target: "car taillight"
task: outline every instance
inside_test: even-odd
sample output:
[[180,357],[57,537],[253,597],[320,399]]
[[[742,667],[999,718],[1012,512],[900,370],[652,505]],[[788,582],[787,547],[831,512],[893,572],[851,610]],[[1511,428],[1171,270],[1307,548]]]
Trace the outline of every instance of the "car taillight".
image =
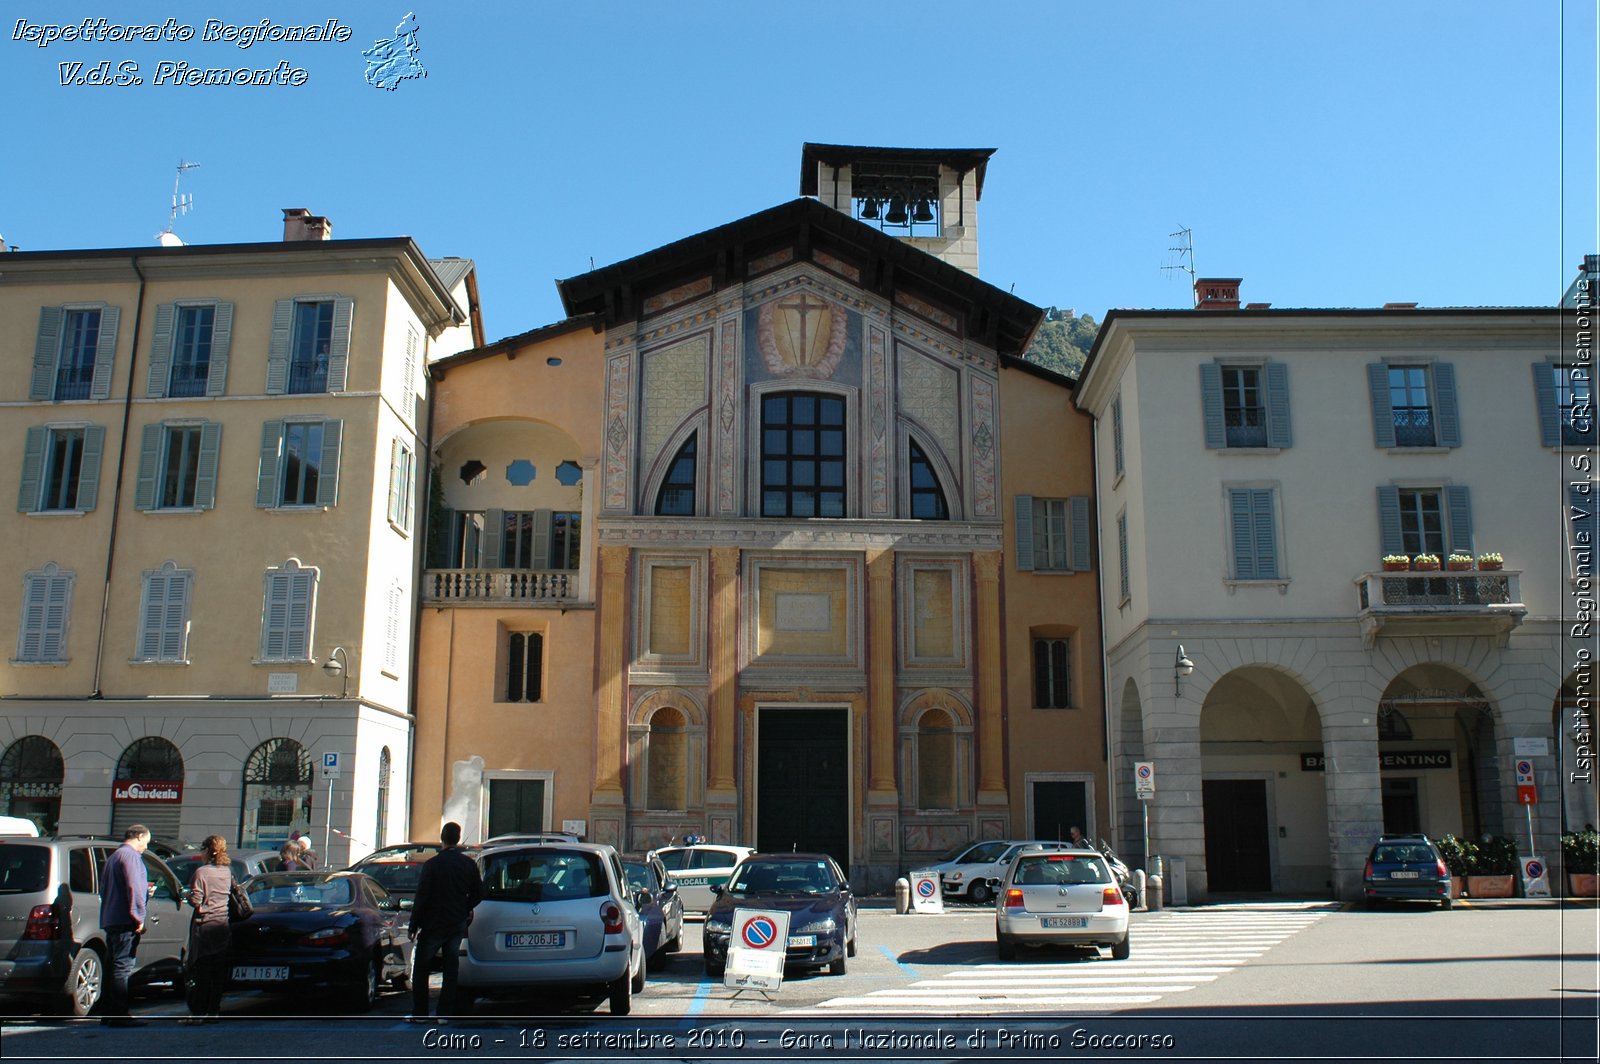
[[1022,890],[1016,888],[1012,888],[1007,890],[1005,898],[1005,906],[1008,908],[1019,908],[1024,906],[1024,895]]
[[1441,858],[1436,861],[1436,867],[1438,878],[1447,878],[1450,874],[1445,863]]
[[30,911],[22,936],[23,940],[54,940],[59,935],[59,922],[54,907],[49,905],[34,906]]
[[1373,875],[1373,866],[1372,861],[1368,858],[1364,868],[1364,878],[1370,879]]
[[624,930],[623,912],[619,906],[613,902],[607,901],[602,907],[600,911],[604,926],[604,934],[618,934]]
[[304,936],[300,940],[300,945],[322,948],[346,944],[350,941],[349,929],[338,927],[331,927],[322,929]]
[[1102,902],[1103,906],[1122,905],[1124,901],[1118,888],[1114,886],[1109,886],[1104,889]]

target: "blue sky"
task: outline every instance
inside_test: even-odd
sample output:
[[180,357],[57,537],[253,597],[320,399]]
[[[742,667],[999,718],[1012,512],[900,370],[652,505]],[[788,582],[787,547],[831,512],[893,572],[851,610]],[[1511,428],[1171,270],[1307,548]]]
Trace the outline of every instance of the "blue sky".
[[[979,215],[983,278],[1034,302],[1102,315],[1110,308],[1188,306],[1187,278],[1167,270],[1171,231],[1190,226],[1201,275],[1244,277],[1243,298],[1286,306],[1553,304],[1585,254],[1600,249],[1596,210],[1596,5],[1593,0],[1527,2],[1127,3],[818,0],[802,5],[731,0],[287,2],[0,2],[0,98],[8,103],[6,165],[0,169],[0,234],[26,250],[145,245],[166,224],[174,168],[181,158],[202,164],[184,181],[196,207],[177,227],[190,244],[280,239],[282,207],[303,206],[333,219],[335,238],[413,235],[427,254],[474,257],[491,340],[560,318],[553,282],[795,198],[804,141],[926,147],[995,147]],[[13,38],[17,23],[72,24],[86,17],[195,26],[194,41],[38,45]],[[385,92],[365,84],[362,52],[410,12],[415,11],[426,77]],[[294,65],[307,71],[303,86],[191,87],[152,84],[161,60],[211,67]],[[201,43],[206,19],[255,24],[265,17],[286,25],[338,19],[354,33],[349,43]],[[60,86],[59,62],[137,62],[143,86]]]

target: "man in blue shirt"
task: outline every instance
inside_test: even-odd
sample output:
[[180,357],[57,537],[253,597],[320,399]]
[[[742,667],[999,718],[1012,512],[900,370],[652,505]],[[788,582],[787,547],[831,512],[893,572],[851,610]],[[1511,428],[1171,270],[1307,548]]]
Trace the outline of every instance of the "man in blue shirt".
[[145,1021],[134,1019],[129,1012],[129,980],[134,969],[138,942],[144,930],[150,885],[143,856],[150,839],[150,830],[142,824],[133,824],[125,831],[123,844],[107,860],[102,873],[100,922],[106,933],[110,965],[110,979],[101,1003],[102,1024],[113,1026],[143,1026]]

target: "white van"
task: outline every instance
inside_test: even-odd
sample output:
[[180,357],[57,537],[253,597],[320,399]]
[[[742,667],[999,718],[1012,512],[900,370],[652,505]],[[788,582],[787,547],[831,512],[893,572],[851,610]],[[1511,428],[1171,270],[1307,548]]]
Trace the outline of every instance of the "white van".
[[30,819],[22,817],[8,816],[0,816],[0,836],[16,836],[39,837],[40,833],[36,824]]
[[1002,878],[1018,853],[1029,847],[1058,850],[1079,848],[1074,843],[1052,840],[991,840],[958,847],[938,862],[924,867],[939,874],[942,894],[945,900],[965,900],[981,906],[994,898],[993,882]]

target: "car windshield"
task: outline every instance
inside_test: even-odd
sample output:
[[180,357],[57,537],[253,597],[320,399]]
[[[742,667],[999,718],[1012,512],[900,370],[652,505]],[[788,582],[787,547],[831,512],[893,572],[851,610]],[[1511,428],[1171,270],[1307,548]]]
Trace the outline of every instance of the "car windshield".
[[738,868],[729,881],[727,890],[736,893],[794,893],[817,894],[830,892],[837,889],[837,881],[825,861],[817,860],[747,862]]
[[609,893],[609,887],[599,855],[589,852],[538,849],[491,852],[483,858],[484,896],[486,900],[539,902],[600,897]]
[[1094,858],[1086,858],[1063,854],[1019,857],[1013,883],[1018,886],[1044,885],[1106,884],[1112,881],[1102,860]]
[[654,874],[649,865],[643,862],[624,862],[623,866],[629,890],[634,891],[642,890],[655,892],[658,888]]
[[669,850],[657,851],[656,856],[668,871],[682,871],[685,867],[691,851],[686,849]]
[[49,850],[44,846],[0,845],[0,895],[39,892],[46,889],[49,866]]
[[251,879],[245,886],[253,906],[272,905],[297,906],[336,906],[352,904],[353,899],[352,881],[347,878],[329,878],[274,874],[268,874]]

